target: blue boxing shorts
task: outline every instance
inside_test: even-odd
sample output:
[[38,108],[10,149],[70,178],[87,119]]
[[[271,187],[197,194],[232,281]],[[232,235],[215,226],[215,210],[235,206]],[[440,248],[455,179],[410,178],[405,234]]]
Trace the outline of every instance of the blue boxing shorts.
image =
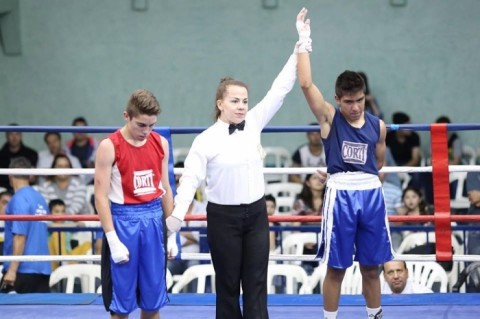
[[378,176],[361,172],[335,173],[328,178],[322,213],[323,217],[322,222],[319,249],[317,255],[321,262],[326,262],[331,268],[345,269],[351,266],[354,260],[365,266],[372,266],[382,264],[394,258],[394,252],[391,245],[391,240],[382,186]]
[[160,198],[143,204],[124,205],[112,203],[111,210],[115,230],[120,240],[129,249],[129,262],[122,264],[115,264],[111,258],[107,242],[104,238],[102,253],[102,291],[105,307],[109,312],[125,315],[130,313],[139,307],[143,310],[150,312],[156,311],[163,307],[168,301],[166,281],[166,254],[164,233],[163,213]]

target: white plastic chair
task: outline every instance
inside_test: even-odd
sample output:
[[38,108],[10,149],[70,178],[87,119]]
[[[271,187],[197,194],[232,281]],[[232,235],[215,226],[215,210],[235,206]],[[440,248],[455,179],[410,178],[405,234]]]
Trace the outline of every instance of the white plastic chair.
[[189,148],[173,148],[172,152],[173,158],[173,162],[176,163],[181,161],[185,161],[189,151]]
[[[396,252],[398,254],[403,254],[404,252],[414,248],[414,247],[422,245],[427,243],[427,237],[428,239],[428,243],[436,243],[435,232],[429,232],[428,233],[422,232],[414,232],[407,235],[403,240]],[[448,282],[451,287],[457,282],[459,273],[464,267],[464,262],[453,262],[451,271],[447,273],[448,278]],[[454,254],[463,254],[463,247],[459,243],[455,236],[452,235],[452,246]]]
[[360,267],[358,262],[354,262],[353,265],[346,270],[344,278],[342,282],[341,294],[350,295],[355,295],[362,294],[362,276],[360,271]]
[[273,183],[265,185],[265,194],[270,194],[275,197],[276,201],[276,214],[291,214],[293,208],[293,204],[295,200],[297,195],[301,192],[302,185],[298,183],[284,182],[280,182],[278,183]]
[[308,276],[305,270],[301,266],[288,264],[268,264],[267,285],[267,293],[270,294],[276,293],[276,289],[274,283],[274,279],[277,277],[283,277],[285,280],[285,294],[309,294],[311,293]]
[[[264,147],[263,149],[265,153],[264,162],[264,167],[291,167],[291,154],[289,150],[285,148],[281,147]],[[265,179],[268,183],[279,182],[288,182],[288,174],[266,174]]]
[[[314,232],[302,232],[300,233],[291,233],[286,236],[283,240],[281,245],[281,249],[283,252],[283,254],[302,255],[304,248],[305,244],[310,243],[318,243],[319,239],[318,238],[319,234]],[[291,264],[301,265],[301,261],[292,261]],[[314,256],[312,256],[313,261]]]
[[[341,294],[346,295],[353,295],[362,294],[362,276],[360,271],[360,267],[358,262],[354,262],[352,266],[346,269],[344,278],[342,282],[341,290]],[[309,288],[311,292],[318,284],[323,294],[323,284],[327,271],[327,265],[323,263],[316,267],[313,272],[309,278]]]
[[408,173],[404,172],[400,172],[398,173],[397,173],[399,177],[401,184],[402,191],[403,190],[407,188],[409,183],[411,179],[411,177]]
[[166,281],[167,289],[169,289],[173,286],[174,282],[173,276],[172,275],[169,269],[167,267],[166,272]]
[[320,287],[320,291],[323,291],[323,284],[327,269],[327,264],[325,263],[321,263],[316,267],[315,267],[313,272],[312,273],[309,277],[309,290],[313,292],[315,288],[315,287],[319,286]]
[[54,270],[50,276],[49,285],[51,287],[55,285],[61,281],[61,280],[66,279],[66,284],[65,293],[74,293],[74,288],[75,278],[80,278],[81,286],[81,293],[96,293],[96,279],[100,280],[101,276],[101,269],[100,265],[96,264],[68,264],[60,266]]
[[463,145],[462,148],[462,161],[464,164],[471,165],[476,165],[477,153],[474,147],[467,145]]
[[215,272],[212,264],[201,264],[197,265],[193,265],[186,269],[177,282],[173,285],[172,289],[172,293],[178,293],[192,281],[197,279],[197,289],[196,293],[202,294],[206,292],[206,283],[207,277],[210,277],[211,279],[212,292],[215,293]]
[[275,183],[267,184],[265,187],[265,194],[270,194],[274,196],[275,198],[284,197],[294,197],[300,193],[302,189],[302,184],[290,182],[278,182],[280,183]]
[[[293,204],[296,198],[292,197],[278,197],[280,198],[276,198],[276,205],[275,214],[286,215],[284,214],[288,215],[292,214],[293,210]],[[285,223],[287,225],[291,223]]]
[[436,283],[440,283],[439,292],[446,293],[448,288],[449,279],[446,272],[442,266],[435,262],[407,262],[407,266],[409,270],[409,278],[414,282],[432,289]]

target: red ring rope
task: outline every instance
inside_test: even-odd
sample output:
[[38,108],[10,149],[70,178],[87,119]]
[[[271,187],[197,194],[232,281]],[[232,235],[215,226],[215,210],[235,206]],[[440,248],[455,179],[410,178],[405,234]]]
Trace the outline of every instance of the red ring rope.
[[[98,215],[0,215],[0,220],[38,221],[99,221]],[[274,215],[269,217],[269,222],[320,222],[322,218],[319,216],[309,216],[287,215]],[[388,219],[391,222],[434,222],[436,219],[435,215],[421,215],[419,216],[389,216]],[[450,215],[449,220],[453,222],[480,222],[480,215]],[[202,221],[206,220],[206,215],[185,215],[185,221]]]

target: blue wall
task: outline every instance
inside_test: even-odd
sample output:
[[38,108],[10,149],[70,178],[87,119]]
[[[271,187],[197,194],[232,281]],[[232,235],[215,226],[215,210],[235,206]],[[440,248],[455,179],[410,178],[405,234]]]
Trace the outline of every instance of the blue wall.
[[[158,125],[183,126],[208,126],[212,121],[215,90],[220,78],[229,75],[249,83],[251,107],[262,98],[291,52],[296,39],[295,18],[301,6],[307,6],[312,23],[313,51],[312,55],[314,79],[329,101],[333,102],[333,86],[336,76],[345,69],[363,70],[367,72],[372,90],[378,99],[388,124],[394,111],[402,110],[410,114],[414,123],[430,123],[440,114],[448,114],[456,123],[479,122],[480,26],[480,0],[407,0],[407,6],[393,7],[388,0],[335,0],[307,1],[278,0],[278,8],[262,9],[262,0],[149,0],[147,11],[132,11],[132,0],[20,0],[21,55],[11,56],[0,53],[0,125],[15,122],[27,125],[68,125],[75,116],[84,115],[92,125],[122,126],[122,112],[129,94],[136,88],[151,89],[160,100],[163,109]],[[298,84],[287,98],[284,106],[269,125],[303,125],[313,121]],[[303,132],[274,138],[272,134],[265,134],[264,146],[281,145],[291,150],[306,140]],[[41,134],[25,134],[26,141],[38,149],[44,148]],[[174,146],[188,146],[193,136],[174,136]],[[474,132],[462,132],[468,144],[478,146]],[[428,144],[428,134],[421,134],[424,146]]]

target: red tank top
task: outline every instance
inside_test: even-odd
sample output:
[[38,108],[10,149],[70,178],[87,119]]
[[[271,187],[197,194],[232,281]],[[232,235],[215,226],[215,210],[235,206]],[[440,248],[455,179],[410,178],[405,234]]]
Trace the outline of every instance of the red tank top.
[[109,195],[109,199],[113,202],[120,204],[132,204],[145,203],[162,196],[166,192],[161,184],[162,170],[162,161],[164,157],[164,151],[161,144],[160,135],[154,131],[149,135],[145,144],[139,147],[129,144],[122,135],[119,129],[107,137],[112,141],[115,151],[115,162],[112,170],[111,185]]

